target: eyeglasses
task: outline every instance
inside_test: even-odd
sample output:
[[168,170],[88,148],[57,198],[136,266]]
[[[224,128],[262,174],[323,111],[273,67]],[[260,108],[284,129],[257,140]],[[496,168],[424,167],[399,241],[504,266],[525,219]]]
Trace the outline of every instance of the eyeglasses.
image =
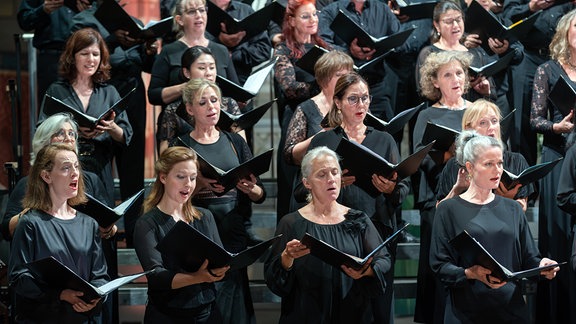
[[71,138],[76,140],[78,138],[78,134],[74,131],[70,130],[64,130],[62,129],[52,135],[52,139],[53,138],[63,141],[67,138],[65,137]]
[[196,14],[203,15],[208,12],[208,7],[204,6],[204,7],[193,8],[186,11],[186,14],[195,16]]
[[458,16],[460,17],[450,18],[443,19],[441,20],[444,24],[448,25],[452,25],[455,21],[458,25],[461,21],[462,23],[463,18],[462,16]]
[[357,105],[361,102],[360,101],[364,104],[370,104],[370,103],[372,99],[372,95],[367,95],[359,96],[354,95],[347,97],[347,100],[350,105]]
[[305,13],[298,15],[299,18],[303,20],[310,20],[312,18],[317,18],[320,13],[320,10],[317,10],[312,13]]

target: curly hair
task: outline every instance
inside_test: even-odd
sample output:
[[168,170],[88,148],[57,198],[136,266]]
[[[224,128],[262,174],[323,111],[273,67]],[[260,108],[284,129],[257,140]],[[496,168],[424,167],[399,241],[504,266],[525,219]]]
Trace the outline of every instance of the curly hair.
[[[287,47],[290,49],[292,57],[298,59],[305,53],[304,44],[298,42],[295,35],[294,28],[290,24],[290,19],[294,19],[297,9],[304,5],[311,4],[315,5],[317,1],[313,0],[289,0],[286,9],[283,21],[282,30],[282,35]],[[312,44],[320,46],[327,49],[330,49],[330,47],[317,33],[311,35],[312,40]]]
[[78,72],[76,66],[75,55],[82,50],[93,45],[98,45],[100,52],[100,62],[96,72],[92,77],[92,81],[95,83],[103,83],[109,80],[111,67],[109,61],[109,51],[105,42],[99,32],[91,28],[83,28],[73,33],[67,40],[64,50],[59,59],[59,75],[71,83],[77,78]]
[[434,86],[434,81],[437,80],[439,69],[454,62],[458,62],[461,66],[465,73],[464,92],[465,94],[469,88],[469,80],[468,69],[472,60],[472,55],[466,52],[454,51],[440,51],[442,52],[431,53],[425,60],[420,69],[420,76],[421,74],[420,82],[421,94],[428,99],[434,101],[440,100],[442,96],[441,90]]
[[555,33],[549,46],[550,54],[552,59],[557,61],[563,64],[567,64],[570,60],[570,47],[568,37],[568,33],[571,26],[571,22],[576,18],[576,9],[575,9],[563,15],[558,22]]

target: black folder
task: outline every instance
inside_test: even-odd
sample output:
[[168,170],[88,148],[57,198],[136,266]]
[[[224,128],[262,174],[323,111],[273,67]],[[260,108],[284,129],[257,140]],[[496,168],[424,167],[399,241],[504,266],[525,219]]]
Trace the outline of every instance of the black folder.
[[372,127],[378,130],[387,132],[392,135],[402,130],[408,121],[413,118],[416,113],[421,109],[426,106],[425,101],[419,105],[405,110],[401,112],[395,116],[388,122],[382,120],[368,112],[364,120],[364,124]]
[[451,240],[450,243],[457,251],[465,262],[465,266],[467,267],[475,265],[479,265],[492,271],[491,276],[498,278],[501,281],[514,281],[539,275],[541,271],[547,270],[565,264],[565,262],[530,269],[516,272],[512,272],[503,266],[473,237],[466,231],[464,231]]
[[257,95],[264,82],[270,73],[274,66],[276,61],[275,57],[254,71],[252,72],[245,82],[243,86],[241,86],[217,74],[217,83],[221,90],[223,96],[230,97],[240,102],[245,102],[251,99]]
[[574,108],[576,105],[576,91],[572,85],[574,83],[570,80],[568,80],[561,74],[557,81],[552,88],[548,96],[549,99],[554,106],[560,111],[563,116],[567,116]]
[[80,291],[84,293],[80,298],[87,303],[95,299],[103,297],[122,286],[152,272],[152,270],[122,277],[116,279],[111,281],[106,284],[99,287],[94,286],[79,276],[73,271],[54,257],[51,256],[46,258],[40,259],[26,264],[25,266],[29,269],[36,279],[41,281],[50,287],[60,289],[71,289],[76,291]]
[[[203,176],[207,178],[217,180],[217,183],[225,187],[223,193],[214,193],[219,196],[223,195],[236,186],[237,182],[241,179],[249,179],[250,174],[258,176],[268,171],[273,154],[273,148],[271,148],[259,155],[258,155],[247,161],[227,171],[224,171],[216,167],[211,164],[199,154],[198,155],[199,168]],[[184,143],[181,139],[180,142]]]
[[183,270],[190,272],[196,272],[205,260],[209,260],[208,269],[220,268],[229,265],[231,270],[241,269],[246,267],[258,260],[281,235],[276,236],[264,241],[241,252],[237,253],[231,253],[202,233],[190,225],[182,221],[178,221],[160,242],[157,246],[157,250],[173,259]]
[[[295,65],[299,67],[312,75],[315,75],[314,67],[318,59],[324,54],[329,52],[328,50],[316,45],[306,52],[301,58],[296,61]],[[353,67],[354,71],[360,74],[371,73],[382,73],[383,68],[383,64],[382,62],[386,56],[392,52],[391,50],[374,58],[359,66],[354,65]]]
[[426,19],[432,19],[433,15],[434,8],[439,1],[414,1],[396,0],[396,2],[401,16],[405,15],[409,17],[409,20]]
[[507,39],[511,43],[515,41],[523,39],[527,35],[534,25],[535,21],[542,11],[539,11],[522,20],[516,22],[509,26],[504,26],[495,14],[490,11],[485,10],[477,1],[472,1],[466,12],[466,17],[465,32],[472,34],[477,34],[482,42],[482,46],[488,53],[492,52],[488,44],[488,38]]
[[274,9],[271,20],[282,28],[286,9],[287,4],[287,0],[282,0],[280,1],[276,0],[271,3],[274,7]]
[[238,132],[242,130],[251,128],[258,122],[274,103],[277,100],[275,99],[264,104],[239,115],[234,115],[227,112],[223,110],[220,111],[220,116],[217,125],[219,128],[221,130],[233,132]]
[[506,54],[502,57],[497,60],[487,64],[481,67],[477,67],[469,66],[469,73],[471,77],[479,77],[477,76],[491,77],[500,72],[508,68],[515,54],[516,53],[512,50]]
[[113,110],[116,114],[116,116],[127,109],[130,95],[134,92],[136,88],[131,89],[127,95],[123,97],[115,103],[108,109],[96,118],[74,108],[61,100],[53,97],[47,94],[45,96],[43,110],[47,116],[62,112],[71,114],[79,126],[94,129],[101,120],[107,120]]
[[145,189],[141,189],[141,190],[114,208],[112,208],[101,202],[89,194],[86,194],[88,200],[85,204],[74,206],[75,209],[95,219],[102,228],[107,228],[120,219],[125,213],[134,208],[138,208],[141,207],[134,203],[144,194]]
[[435,141],[433,149],[443,152],[449,151],[456,138],[461,132],[445,126],[436,124],[432,122],[428,121],[423,136],[422,140],[422,144],[427,144]]
[[531,166],[525,169],[518,175],[516,175],[504,169],[501,177],[501,181],[505,186],[508,190],[516,186],[517,184],[526,185],[536,181],[542,178],[554,169],[553,168],[564,158],[560,158],[555,160]]
[[406,229],[409,223],[407,223],[390,236],[367,255],[363,258],[357,257],[346,253],[321,240],[314,237],[307,232],[300,241],[300,242],[310,249],[310,254],[335,267],[340,269],[341,264],[359,271],[366,263],[372,257],[388,244],[395,240],[402,231]]
[[355,39],[358,38],[358,45],[362,47],[369,47],[375,49],[379,55],[387,52],[399,46],[403,45],[415,28],[411,28],[392,35],[376,38],[367,33],[364,29],[351,19],[341,10],[339,12],[331,24],[330,27],[338,37],[348,45]]
[[377,174],[389,179],[393,172],[397,172],[397,181],[401,180],[415,173],[418,169],[421,162],[432,148],[433,143],[428,144],[399,163],[393,164],[389,162],[368,148],[349,140],[342,138],[335,152],[342,158],[340,162],[342,169],[348,169],[348,175],[352,175],[356,177],[354,184],[363,189],[365,192],[374,197],[381,193],[372,185],[372,175]]
[[242,31],[246,31],[246,37],[249,38],[265,31],[267,31],[268,26],[278,8],[275,4],[271,3],[241,19],[237,19],[233,17],[227,12],[219,7],[211,1],[206,1],[208,9],[208,16],[206,30],[215,37],[218,37],[221,31],[221,23],[225,23],[227,34],[234,34]]
[[93,15],[112,35],[116,30],[121,29],[129,32],[129,37],[136,39],[149,39],[162,37],[172,31],[173,23],[173,18],[170,16],[158,21],[151,21],[144,27],[139,25],[122,7],[116,0],[104,0]]

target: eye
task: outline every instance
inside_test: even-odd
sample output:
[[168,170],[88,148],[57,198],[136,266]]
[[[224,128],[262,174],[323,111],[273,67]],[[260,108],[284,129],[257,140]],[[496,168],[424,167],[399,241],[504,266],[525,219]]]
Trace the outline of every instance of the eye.
[[217,103],[218,101],[218,97],[214,96],[210,97],[210,102],[213,103]]
[[207,104],[207,101],[204,99],[201,100],[197,103],[201,106],[203,106]]

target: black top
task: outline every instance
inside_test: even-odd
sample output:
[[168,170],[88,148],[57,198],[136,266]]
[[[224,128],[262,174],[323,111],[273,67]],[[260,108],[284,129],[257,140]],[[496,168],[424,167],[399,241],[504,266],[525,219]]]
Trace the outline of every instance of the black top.
[[73,219],[67,220],[60,219],[39,210],[31,210],[21,217],[15,231],[12,243],[9,264],[9,276],[10,284],[15,294],[17,316],[37,322],[44,322],[48,319],[61,323],[83,323],[88,321],[87,314],[76,313],[70,304],[59,300],[60,290],[50,288],[34,279],[29,270],[23,265],[30,262],[52,256],[68,267],[82,278],[98,288],[109,281],[106,264],[101,246],[98,225],[94,219],[79,212]]
[[562,169],[558,184],[557,195],[557,201],[559,208],[568,213],[574,217],[576,216],[576,145],[572,145],[566,152],[562,165]]
[[[338,201],[344,205],[365,212],[372,220],[377,221],[392,230],[396,228],[396,219],[394,214],[395,210],[403,201],[409,191],[409,186],[407,180],[403,180],[398,182],[393,192],[389,194],[381,194],[374,198],[354,184],[342,188]],[[361,145],[365,146],[391,163],[395,164],[399,162],[399,155],[396,143],[392,137],[387,133],[376,130],[371,127],[367,127],[366,132],[366,136]],[[348,137],[343,129],[339,126],[331,130],[317,134],[312,140],[309,146],[308,151],[316,147],[325,146],[335,151],[341,139]]]
[[315,101],[308,99],[299,105],[296,109],[288,126],[285,145],[283,151],[284,159],[289,163],[294,165],[292,152],[295,145],[306,140],[307,139],[322,130],[321,122],[324,117]]
[[[262,31],[261,33],[247,39],[243,39],[240,44],[233,48],[229,48],[231,58],[235,68],[240,84],[243,85],[254,67],[270,59],[272,47],[266,31]],[[239,1],[233,0],[229,4],[225,11],[232,17],[240,20],[255,12],[253,8],[249,5]],[[212,40],[220,44],[221,44],[218,38],[218,35],[210,35]]]
[[[181,60],[182,55],[188,47],[186,44],[180,41],[176,41],[163,47],[161,52],[157,56],[152,68],[150,84],[148,91],[149,100],[151,104],[165,106],[170,103],[163,102],[161,94],[163,88],[179,84],[185,82],[181,76],[182,71]],[[238,84],[238,79],[228,51],[226,47],[209,40],[208,47],[212,53],[217,63],[217,74],[222,76]]]
[[[134,231],[134,247],[140,262],[145,271],[152,270],[156,271],[147,275],[148,281],[148,302],[167,314],[171,314],[171,309],[175,309],[175,315],[187,310],[191,310],[213,302],[216,295],[214,283],[202,283],[175,289],[171,289],[173,279],[176,274],[184,271],[177,266],[177,260],[172,260],[167,256],[160,253],[156,248],[158,244],[176,223],[171,215],[165,214],[157,208],[153,209],[144,214],[137,220]],[[205,209],[196,207],[202,214],[201,218],[189,224],[219,244],[221,243],[212,213]]]
[[[3,216],[2,222],[0,226],[0,232],[5,240],[11,241],[12,237],[9,232],[9,222],[11,218],[19,213],[23,210],[22,201],[25,195],[28,177],[26,176],[19,180],[10,195],[7,203],[6,210]],[[85,187],[85,192],[91,195],[100,201],[106,203],[111,207],[113,206],[113,202],[107,193],[102,182],[95,173],[87,171],[83,171],[83,175]]]
[[465,230],[480,242],[493,257],[503,266],[513,272],[530,269],[538,266],[541,259],[538,249],[533,239],[524,213],[519,204],[512,200],[496,195],[493,201],[483,205],[474,204],[457,197],[445,201],[439,204],[436,210],[433,227],[430,255],[430,266],[440,280],[449,290],[451,300],[447,302],[445,318],[448,322],[469,323],[495,323],[514,322],[527,323],[529,313],[523,298],[520,283],[513,281],[498,289],[492,289],[479,281],[466,279],[465,268],[472,266],[464,263],[449,241]]
[[358,280],[354,280],[346,275],[341,269],[335,268],[313,256],[309,255],[296,259],[291,270],[286,270],[282,267],[280,255],[288,242],[294,239],[300,240],[306,232],[349,254],[362,257],[372,251],[382,240],[373,224],[364,212],[350,209],[341,223],[330,225],[317,224],[306,219],[297,211],[282,217],[275,233],[284,235],[273,245],[270,255],[265,263],[264,273],[267,286],[282,299],[281,313],[279,323],[316,323],[320,324],[353,323],[369,323],[371,316],[369,298],[383,294],[385,286],[384,274],[390,270],[391,264],[390,256],[386,248],[378,252],[371,263],[376,277],[364,277]]
[[[457,179],[458,171],[460,168],[455,158],[451,158],[446,164],[441,174],[436,188],[437,200],[439,201],[445,198],[451,190]],[[525,158],[521,154],[516,152],[504,151],[503,153],[504,169],[518,175],[529,166]],[[526,198],[531,195],[534,191],[533,185],[532,184],[521,187],[514,198],[517,199]]]
[[[564,117],[562,113],[548,100],[548,95],[562,74],[566,80],[571,80],[557,61],[550,60],[538,67],[534,79],[534,83],[530,119],[530,124],[533,130],[544,135],[543,141],[543,145],[553,149],[558,153],[563,154],[566,141],[567,134],[555,134],[552,129],[553,124],[561,121]],[[576,86],[576,82],[572,81],[572,87]]]
[[[107,132],[92,139],[87,139],[80,137],[78,140],[78,148],[79,158],[84,169],[98,174],[105,186],[107,192],[111,193],[114,192],[114,187],[112,171],[112,163],[114,155],[114,147],[119,145],[123,147],[127,146],[130,142],[133,132],[125,111],[116,116],[115,123],[122,128],[124,135],[124,142],[116,142]],[[46,94],[61,100],[70,106],[91,116],[95,117],[99,116],[120,99],[118,92],[113,86],[104,84],[95,84],[93,92],[90,96],[88,106],[86,111],[84,111],[83,105],[71,84],[66,81],[59,81],[54,83],[47,89]],[[44,112],[43,103],[39,118],[39,124],[48,117]]]

